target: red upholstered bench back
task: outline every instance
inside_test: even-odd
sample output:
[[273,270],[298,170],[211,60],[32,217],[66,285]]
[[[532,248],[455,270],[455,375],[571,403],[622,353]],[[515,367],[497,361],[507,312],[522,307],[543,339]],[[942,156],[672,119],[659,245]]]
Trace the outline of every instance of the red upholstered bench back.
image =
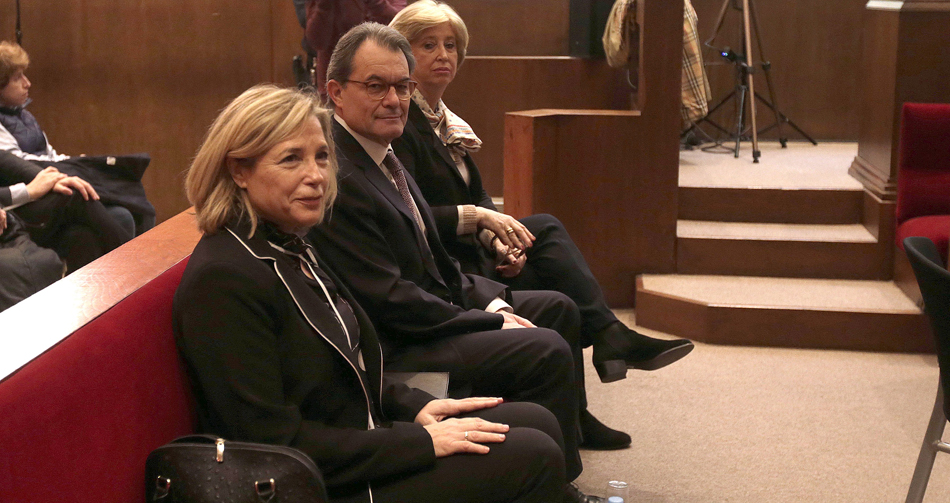
[[907,103],[903,106],[900,130],[899,165],[897,195],[897,223],[901,224],[912,218],[931,215],[950,215],[950,104],[916,103]]
[[188,259],[184,259],[0,383],[0,438],[5,438],[0,457],[0,502],[21,503],[71,502],[80,503],[138,503],[144,499],[144,461],[151,450],[176,437],[195,431],[195,408],[187,378],[178,357],[172,330],[172,299]]

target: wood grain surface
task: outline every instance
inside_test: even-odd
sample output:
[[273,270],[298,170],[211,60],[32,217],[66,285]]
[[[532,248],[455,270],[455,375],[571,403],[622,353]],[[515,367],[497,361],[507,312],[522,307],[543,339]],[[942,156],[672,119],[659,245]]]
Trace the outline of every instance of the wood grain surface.
[[0,379],[4,378],[65,338],[189,255],[200,237],[191,210],[186,210],[151,230],[1,313],[0,318],[0,347]]

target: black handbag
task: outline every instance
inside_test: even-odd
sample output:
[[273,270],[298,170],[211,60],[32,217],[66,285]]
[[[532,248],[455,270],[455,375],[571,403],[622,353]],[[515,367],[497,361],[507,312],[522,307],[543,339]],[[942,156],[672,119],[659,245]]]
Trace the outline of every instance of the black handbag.
[[302,452],[290,447],[244,442],[228,441],[208,435],[191,435],[179,438],[150,452],[146,462],[146,502],[177,503],[209,503],[216,502],[239,503],[325,503],[329,501],[323,480],[314,462]]

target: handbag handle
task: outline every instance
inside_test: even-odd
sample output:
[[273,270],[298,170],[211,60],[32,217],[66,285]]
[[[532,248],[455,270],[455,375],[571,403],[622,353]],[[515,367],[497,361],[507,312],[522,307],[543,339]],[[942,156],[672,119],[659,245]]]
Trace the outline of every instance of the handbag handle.
[[255,491],[258,497],[262,502],[267,503],[275,496],[277,491],[275,479],[271,478],[269,480],[263,481],[257,481],[254,483]]

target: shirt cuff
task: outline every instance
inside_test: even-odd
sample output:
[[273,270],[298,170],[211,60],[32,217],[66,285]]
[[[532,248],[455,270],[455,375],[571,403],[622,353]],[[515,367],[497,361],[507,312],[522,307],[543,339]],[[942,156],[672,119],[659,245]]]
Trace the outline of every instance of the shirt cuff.
[[462,235],[473,234],[477,229],[477,211],[476,206],[472,205],[457,205],[458,213],[458,218],[457,235]]
[[513,308],[503,300],[500,298],[495,298],[484,310],[491,313],[496,313],[500,311],[504,311],[509,313],[513,313]]
[[484,248],[490,252],[491,256],[494,256],[495,252],[492,241],[495,235],[491,230],[485,229],[481,229],[477,235],[478,240],[482,246]]
[[19,206],[31,202],[30,196],[25,183],[19,183],[9,187],[11,193],[12,203],[13,206]]

